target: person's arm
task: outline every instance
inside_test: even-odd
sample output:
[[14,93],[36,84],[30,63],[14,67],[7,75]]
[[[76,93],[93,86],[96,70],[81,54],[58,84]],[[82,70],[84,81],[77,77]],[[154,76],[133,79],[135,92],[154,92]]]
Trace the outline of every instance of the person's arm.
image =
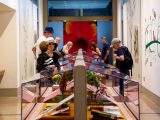
[[44,68],[44,62],[45,62],[43,58],[42,57],[38,57],[37,62],[36,70],[39,72]]
[[36,56],[36,47],[40,44],[41,40],[40,37],[36,42],[32,48],[32,51],[35,56]]
[[38,43],[38,39],[37,41],[32,48],[32,51],[35,56],[36,56],[36,47]]
[[105,60],[106,60],[109,54],[109,45],[107,43],[106,48],[106,53],[104,59]]
[[68,54],[68,49],[66,44],[64,47],[63,45],[62,51],[65,55]]
[[117,54],[115,54],[115,58],[120,61],[124,61],[124,53],[122,49],[120,48],[117,52]]
[[54,52],[59,55],[61,54],[61,52],[57,50],[54,51]]
[[124,55],[119,55],[121,56],[116,56],[116,59],[120,61],[124,61]]
[[106,60],[109,54],[109,49],[108,51],[107,49],[106,54],[104,58],[104,60]]
[[68,49],[68,51],[73,47],[71,46],[69,46]]
[[32,49],[33,54],[36,56],[36,48],[35,45]]
[[100,52],[99,48],[96,48],[96,52],[98,56],[101,56],[101,52]]

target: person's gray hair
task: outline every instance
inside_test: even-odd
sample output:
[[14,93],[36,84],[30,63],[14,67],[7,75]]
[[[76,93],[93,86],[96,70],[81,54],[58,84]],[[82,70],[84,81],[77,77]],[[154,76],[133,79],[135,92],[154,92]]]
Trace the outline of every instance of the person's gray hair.
[[113,38],[111,42],[111,46],[112,48],[114,44],[117,43],[121,43],[121,40],[118,38]]
[[68,42],[67,43],[68,46],[72,46],[74,44],[70,41]]

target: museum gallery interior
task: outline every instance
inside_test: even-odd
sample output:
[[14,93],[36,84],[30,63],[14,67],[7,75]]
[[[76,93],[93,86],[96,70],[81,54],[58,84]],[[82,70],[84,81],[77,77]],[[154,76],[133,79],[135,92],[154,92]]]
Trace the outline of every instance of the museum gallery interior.
[[159,72],[160,66],[160,0],[67,0],[0,0],[0,107],[0,120],[159,120],[160,118],[160,76]]

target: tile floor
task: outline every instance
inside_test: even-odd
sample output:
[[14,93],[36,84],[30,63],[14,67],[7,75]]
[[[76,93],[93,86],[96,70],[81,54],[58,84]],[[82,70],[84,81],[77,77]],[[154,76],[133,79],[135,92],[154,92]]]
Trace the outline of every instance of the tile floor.
[[[143,92],[141,92],[140,95],[141,99],[140,100],[141,104],[140,105],[141,120],[160,120],[160,98],[156,97],[153,95],[147,93],[147,94]],[[0,97],[0,120],[20,120],[20,97]]]

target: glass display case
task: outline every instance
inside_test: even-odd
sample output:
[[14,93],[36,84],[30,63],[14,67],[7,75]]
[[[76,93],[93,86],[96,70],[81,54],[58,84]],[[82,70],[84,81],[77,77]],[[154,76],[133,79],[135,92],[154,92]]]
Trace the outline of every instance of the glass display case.
[[[131,116],[135,119],[139,120],[140,118],[140,112],[139,89],[139,83],[133,80],[129,79],[129,78],[126,74],[119,72],[119,70],[113,66],[109,65],[107,65],[104,63],[96,60],[92,60],[92,63],[89,65],[88,70],[94,72],[94,74],[100,73],[102,75],[100,76],[105,76],[104,80],[101,80],[101,84],[100,82],[101,86],[102,84],[109,89],[114,97],[112,98],[118,103],[116,104],[123,103],[123,106],[127,107],[127,108],[133,116]],[[110,84],[108,84],[107,85],[107,80],[109,82],[110,80]],[[114,92],[114,96],[113,94]]]
[[[139,83],[125,78],[125,74],[121,73],[113,66],[105,64],[98,60],[93,58],[85,53],[81,51],[80,53],[77,52],[65,58],[65,61],[60,62],[61,67],[59,71],[55,73],[54,68],[47,69],[41,72],[41,78],[27,82],[21,84],[21,97],[22,101],[21,106],[21,120],[48,120],[50,119],[55,120],[78,120],[82,119],[81,116],[88,120],[130,120],[128,119],[136,120],[140,119],[139,114]],[[123,84],[120,83],[122,78]],[[79,118],[75,117],[78,116]]]

